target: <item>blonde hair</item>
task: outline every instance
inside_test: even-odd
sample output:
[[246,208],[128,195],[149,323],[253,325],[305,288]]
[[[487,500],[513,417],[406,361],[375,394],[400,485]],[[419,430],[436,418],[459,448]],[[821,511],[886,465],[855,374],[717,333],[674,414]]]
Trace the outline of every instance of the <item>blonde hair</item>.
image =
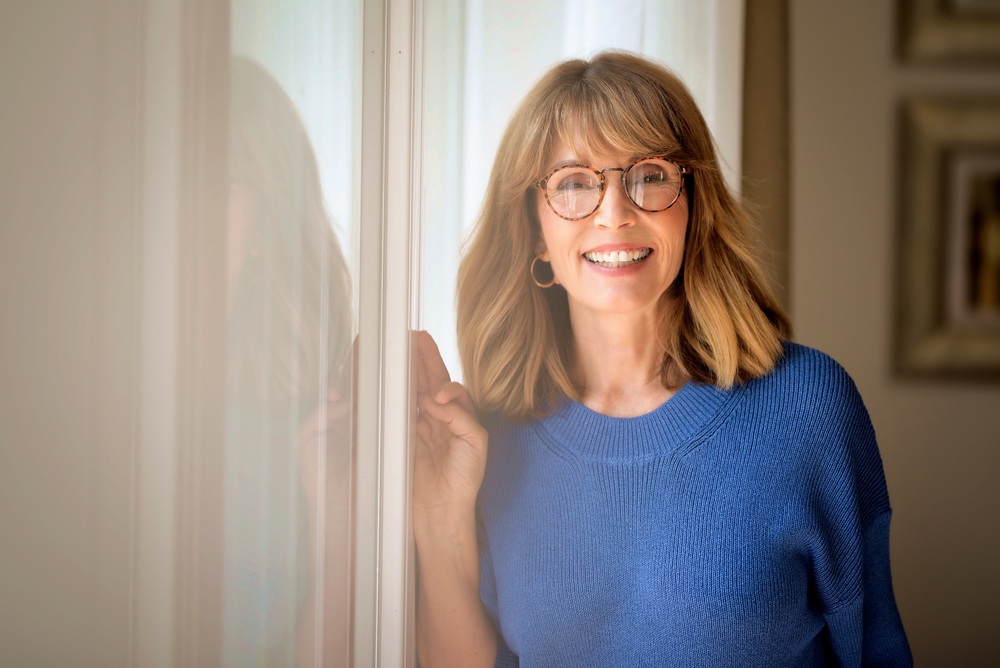
[[271,74],[253,61],[237,57],[231,61],[230,164],[231,179],[253,192],[255,208],[247,245],[255,251],[245,258],[233,298],[231,324],[232,375],[244,402],[279,413],[300,410],[315,404],[323,377],[336,384],[351,346],[353,328],[349,272],[324,205],[317,160],[305,128],[290,98]]
[[502,138],[488,184],[483,207],[459,269],[457,301],[458,339],[466,384],[479,410],[499,411],[509,419],[526,419],[547,414],[562,396],[578,399],[581,391],[573,377],[573,341],[566,294],[560,286],[542,290],[528,272],[541,238],[533,183],[544,174],[546,162],[557,142],[573,147],[577,136],[596,152],[667,156],[690,171],[684,186],[689,200],[689,216],[682,267],[675,281],[659,298],[658,340],[664,353],[660,379],[669,388],[690,380],[726,388],[769,373],[783,353],[782,339],[790,336],[790,324],[771,291],[753,248],[751,219],[723,180],[710,132],[689,91],[677,77],[659,65],[625,52],[602,52],[590,61],[572,60],[557,65],[542,77],[516,110]]

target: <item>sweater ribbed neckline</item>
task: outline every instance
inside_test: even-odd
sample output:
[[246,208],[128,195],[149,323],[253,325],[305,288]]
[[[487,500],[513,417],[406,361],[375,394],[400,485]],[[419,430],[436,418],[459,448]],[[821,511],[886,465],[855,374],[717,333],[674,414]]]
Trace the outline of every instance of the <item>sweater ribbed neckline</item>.
[[537,428],[547,434],[547,439],[583,458],[622,462],[642,460],[669,453],[698,434],[713,422],[725,405],[739,393],[739,386],[726,392],[711,385],[688,382],[663,404],[649,413],[635,417],[611,417],[596,412],[576,401],[565,398],[556,411],[537,422]]

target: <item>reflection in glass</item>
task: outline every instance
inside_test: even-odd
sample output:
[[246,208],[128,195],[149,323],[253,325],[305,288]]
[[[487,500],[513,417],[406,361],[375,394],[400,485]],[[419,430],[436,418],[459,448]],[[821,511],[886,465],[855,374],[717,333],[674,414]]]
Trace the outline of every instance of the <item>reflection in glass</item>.
[[352,320],[350,274],[325,207],[315,153],[295,106],[275,79],[254,61],[234,57],[231,70],[230,170],[227,270],[229,290],[229,320],[225,513],[224,660],[226,666],[346,665],[349,632],[352,471]]

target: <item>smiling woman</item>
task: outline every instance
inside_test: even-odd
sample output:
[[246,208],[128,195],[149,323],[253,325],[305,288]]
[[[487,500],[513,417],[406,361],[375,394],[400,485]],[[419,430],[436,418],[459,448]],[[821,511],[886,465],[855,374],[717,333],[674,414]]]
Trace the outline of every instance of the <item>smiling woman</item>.
[[[728,189],[717,162],[710,133],[689,92],[675,76],[643,59],[609,52],[592,62],[570,61],[551,70],[531,92],[515,114],[501,143],[476,233],[463,262],[458,282],[458,328],[465,378],[478,407],[523,417],[543,415],[561,395],[579,400],[583,387],[572,374],[576,326],[570,328],[570,317],[584,315],[570,303],[605,300],[609,308],[636,309],[640,298],[653,327],[642,335],[666,348],[656,361],[664,387],[676,387],[686,378],[726,386],[770,371],[781,352],[780,338],[790,333],[787,319],[778,307],[751,250],[748,219]],[[588,218],[571,223],[552,204],[549,180],[561,175],[560,166],[586,164],[625,170],[636,156],[662,156],[678,168],[677,204],[652,212],[633,205],[628,196],[629,169],[620,188],[605,175],[599,204]],[[583,253],[646,249],[652,253],[630,281],[601,281],[595,267],[583,264]],[[546,262],[547,243],[558,243],[553,269],[556,280],[582,288],[540,292],[525,270],[539,253]],[[510,248],[515,261],[495,253],[500,248]]]
[[413,515],[421,578],[417,617],[417,648],[424,666],[734,665],[753,666],[822,666],[832,656],[842,665],[910,665],[910,653],[894,603],[888,560],[889,507],[881,463],[866,410],[846,372],[822,353],[789,343],[790,329],[751,250],[749,219],[721,174],[708,128],[685,85],[664,68],[632,55],[607,51],[590,60],[560,63],[541,79],[514,114],[499,148],[481,214],[458,276],[458,337],[467,387],[452,382],[431,337],[422,334]]

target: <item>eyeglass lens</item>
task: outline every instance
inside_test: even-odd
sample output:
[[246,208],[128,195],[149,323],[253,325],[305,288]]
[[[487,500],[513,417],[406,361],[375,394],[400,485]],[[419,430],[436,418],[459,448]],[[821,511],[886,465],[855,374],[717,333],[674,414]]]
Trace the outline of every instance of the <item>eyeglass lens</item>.
[[[669,207],[677,200],[681,187],[681,172],[675,164],[661,159],[647,159],[634,164],[624,172],[625,191],[631,202],[641,209],[652,212],[663,210]],[[582,166],[573,166],[557,170],[546,181],[546,198],[553,211],[564,218],[575,219],[587,217],[597,209],[601,200],[602,186],[599,174],[590,168]],[[605,178],[615,178],[609,175]]]

